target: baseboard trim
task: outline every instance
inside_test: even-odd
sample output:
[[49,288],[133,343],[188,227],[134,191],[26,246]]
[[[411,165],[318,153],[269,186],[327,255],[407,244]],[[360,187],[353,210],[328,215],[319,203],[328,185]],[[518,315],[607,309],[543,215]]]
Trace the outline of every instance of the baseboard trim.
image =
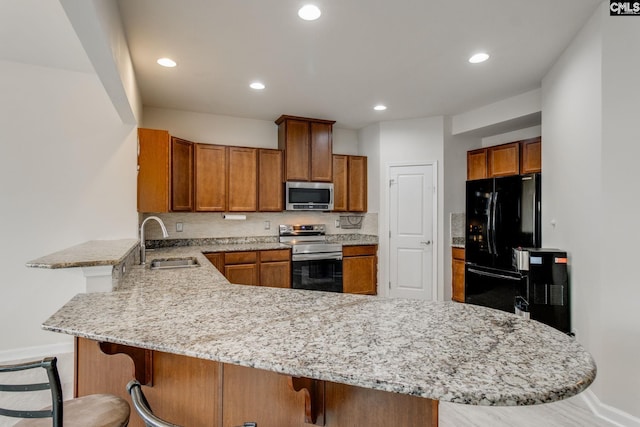
[[64,343],[59,343],[40,346],[29,347],[0,351],[0,362],[5,362],[22,360],[27,359],[35,359],[43,357],[57,355],[67,353],[73,353],[74,349],[73,342],[62,342]]
[[591,411],[597,416],[618,427],[640,427],[640,419],[614,407],[605,404],[601,402],[594,392],[588,389],[580,394]]

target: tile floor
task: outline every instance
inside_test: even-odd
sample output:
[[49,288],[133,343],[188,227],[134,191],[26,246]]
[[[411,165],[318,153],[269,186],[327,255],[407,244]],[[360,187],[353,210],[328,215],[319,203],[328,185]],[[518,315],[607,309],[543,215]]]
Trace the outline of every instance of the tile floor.
[[[440,419],[439,427],[586,427],[613,427],[613,425],[593,415],[579,395],[563,401],[549,404],[526,407],[483,407],[445,403],[441,403],[439,411]],[[57,355],[60,375],[63,383],[63,396],[70,399],[73,395],[73,353]],[[51,402],[48,392],[39,392],[30,402],[40,406],[45,406]],[[10,427],[20,420],[0,416],[0,427]],[[36,370],[24,375],[28,375],[30,379],[47,378],[43,370]],[[13,399],[11,407],[18,408],[28,402]],[[9,394],[0,393],[0,406],[7,403]]]

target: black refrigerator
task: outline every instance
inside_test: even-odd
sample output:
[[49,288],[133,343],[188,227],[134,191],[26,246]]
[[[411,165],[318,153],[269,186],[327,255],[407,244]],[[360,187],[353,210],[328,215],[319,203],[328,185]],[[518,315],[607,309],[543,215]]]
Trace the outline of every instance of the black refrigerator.
[[514,302],[524,279],[522,275],[513,267],[513,249],[520,247],[540,248],[540,208],[540,198],[541,178],[540,174],[532,174],[468,181],[466,185],[465,273],[465,302],[494,308],[514,313]]

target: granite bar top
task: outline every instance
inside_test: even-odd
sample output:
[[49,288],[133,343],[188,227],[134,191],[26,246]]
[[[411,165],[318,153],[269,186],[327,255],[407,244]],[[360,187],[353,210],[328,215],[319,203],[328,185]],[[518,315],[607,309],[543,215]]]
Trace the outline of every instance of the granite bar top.
[[432,302],[288,289],[281,289],[230,284],[205,258],[202,246],[158,249],[147,258],[195,257],[201,265],[197,268],[153,271],[144,266],[132,266],[117,291],[109,293],[79,294],[43,323],[44,329],[76,336],[262,369],[293,376],[306,377],[445,401],[481,405],[527,405],[556,401],[579,393],[593,383],[597,368],[590,355],[572,338],[546,325],[497,310],[452,302]]
[[63,268],[116,265],[124,261],[131,252],[138,247],[138,239],[121,239],[119,240],[99,240],[89,241],[30,261],[26,263],[27,267],[54,269]]

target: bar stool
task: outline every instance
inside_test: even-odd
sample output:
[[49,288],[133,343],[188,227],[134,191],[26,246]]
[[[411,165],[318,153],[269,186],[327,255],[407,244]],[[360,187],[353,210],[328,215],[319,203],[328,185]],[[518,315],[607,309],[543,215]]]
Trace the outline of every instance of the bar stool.
[[98,394],[81,397],[63,402],[61,385],[55,357],[49,357],[45,359],[9,365],[0,365],[0,373],[15,372],[39,368],[44,368],[48,377],[48,382],[21,384],[8,384],[0,383],[0,391],[7,392],[31,392],[45,390],[50,390],[52,403],[49,407],[37,410],[10,409],[0,408],[0,415],[24,419],[15,425],[15,427],[64,427],[127,427],[131,409],[125,400],[115,396],[106,394]]
[[145,423],[146,427],[181,427],[161,419],[154,415],[143,393],[140,383],[136,380],[132,380],[127,384],[126,388],[131,397],[135,410]]

